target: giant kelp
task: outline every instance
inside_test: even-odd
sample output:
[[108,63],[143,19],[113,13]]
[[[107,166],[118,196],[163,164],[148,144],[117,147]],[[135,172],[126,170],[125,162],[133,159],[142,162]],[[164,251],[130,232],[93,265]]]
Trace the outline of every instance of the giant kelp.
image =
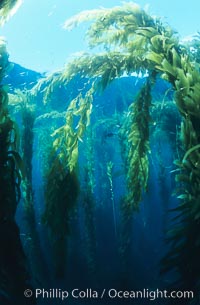
[[[11,304],[27,304],[27,303],[23,295],[24,289],[30,286],[29,280],[30,280],[28,272],[26,258],[23,251],[20,238],[20,233],[15,221],[15,217],[16,209],[21,197],[21,192],[20,188],[21,180],[24,176],[24,169],[22,160],[19,153],[19,134],[17,125],[9,114],[8,105],[9,100],[6,86],[1,85],[0,90],[0,175],[0,182],[1,186],[0,197],[0,241],[1,245],[0,258],[0,300],[3,305],[8,302]],[[0,4],[0,26],[1,26],[14,14],[21,3],[21,1],[3,0]],[[6,74],[10,66],[8,59],[8,55],[4,39],[1,36],[0,41],[0,83]],[[31,303],[35,303],[34,297]]]
[[139,210],[139,206],[142,199],[143,192],[148,190],[149,168],[149,161],[148,156],[150,152],[149,126],[151,121],[150,117],[151,101],[151,88],[150,81],[148,78],[145,84],[141,89],[135,100],[129,107],[120,133],[122,152],[122,157],[125,163],[126,175],[127,193],[122,201],[121,207],[122,215],[121,245],[120,252],[124,262],[126,262],[125,258],[130,250],[131,242],[131,232],[133,217],[133,212]]
[[[49,169],[46,173],[45,200],[45,210],[43,216],[43,223],[49,227],[52,244],[53,244],[54,258],[56,265],[56,274],[59,276],[63,276],[65,263],[66,253],[65,249],[66,245],[66,237],[69,233],[70,214],[74,207],[79,193],[79,186],[77,174],[78,166],[78,144],[82,139],[83,133],[85,128],[85,124],[89,124],[91,108],[92,95],[90,91],[84,101],[81,93],[77,98],[72,101],[68,107],[65,118],[66,124],[54,131],[52,135],[54,139],[49,155],[49,164],[51,164]],[[75,118],[80,117],[78,121]]]
[[92,100],[93,88],[91,88],[84,97],[81,94],[71,101],[66,112],[65,121],[65,125],[55,130],[52,136],[55,137],[50,151],[49,160],[51,165],[49,170],[46,174],[45,201],[45,209],[43,217],[43,222],[49,227],[53,246],[54,255],[54,259],[56,263],[56,273],[59,277],[64,275],[64,270],[66,254],[66,235],[69,234],[69,220],[71,211],[75,205],[79,191],[79,185],[77,176],[78,160],[78,144],[82,139],[85,128],[89,125],[92,106]]
[[92,77],[103,90],[113,79],[121,76],[125,73],[129,74],[133,72],[141,72],[145,73],[146,69],[154,70],[153,61],[161,62],[163,58],[162,52],[164,47],[168,50],[173,46],[178,46],[178,40],[173,34],[172,30],[168,27],[163,26],[159,19],[154,19],[136,5],[129,3],[122,7],[118,7],[111,9],[104,9],[82,12],[77,16],[69,20],[65,24],[65,28],[70,28],[80,22],[90,19],[96,19],[96,22],[91,25],[88,31],[87,35],[91,47],[101,45],[106,49],[106,52],[97,54],[83,54],[67,65],[63,72],[55,77],[48,87],[47,92],[52,92],[54,85],[58,82],[67,82],[70,74],[71,78],[79,75],[82,77]]
[[[0,260],[0,287],[2,292],[0,296],[1,302],[7,302],[7,297],[11,299],[14,303],[19,302],[25,305],[25,301],[23,298],[23,292],[29,279],[25,257],[21,244],[19,230],[15,221],[15,215],[17,207],[21,197],[21,193],[20,186],[22,177],[24,177],[24,169],[22,160],[19,153],[19,134],[17,125],[10,116],[8,110],[8,95],[5,86],[1,86],[0,91],[0,161],[0,182],[1,186],[0,197],[0,239],[1,243]],[[0,68],[1,73],[0,78],[1,82],[9,65],[7,52],[4,40],[0,39],[0,44]]]
[[[183,148],[185,151],[185,156],[177,163],[181,173],[176,176],[177,181],[184,185],[184,189],[178,197],[183,201],[178,208],[181,229],[174,229],[171,233],[173,242],[177,245],[165,263],[178,270],[182,277],[184,283],[181,287],[191,287],[198,290],[198,281],[199,273],[196,267],[198,263],[197,259],[199,251],[199,239],[198,234],[192,234],[191,232],[198,232],[199,220],[199,144],[200,130],[199,126],[200,106],[200,75],[195,62],[195,58],[188,47],[180,43],[177,34],[167,25],[162,23],[160,19],[152,17],[137,5],[133,3],[126,3],[120,7],[108,9],[102,9],[83,12],[72,18],[65,23],[65,28],[70,29],[81,22],[91,20],[92,22],[87,33],[87,38],[91,47],[104,46],[105,52],[94,54],[83,54],[71,62],[59,75],[56,79],[56,81],[67,82],[69,75],[72,76],[78,75],[91,78],[103,89],[114,79],[124,74],[129,74],[133,72],[144,73],[148,71],[150,75],[152,72],[171,83],[175,93],[175,100],[177,108],[182,117],[181,139]],[[196,249],[194,258],[190,264],[177,263],[178,261],[183,262],[182,257],[189,261],[189,255],[192,246],[196,245]],[[139,182],[135,178],[132,182],[132,188],[136,187]],[[53,83],[49,87],[51,91],[55,83],[55,77]],[[133,170],[134,166],[130,168],[129,174]],[[148,178],[146,174],[144,187]],[[72,140],[71,149],[73,149],[74,145]],[[130,134],[132,128],[126,131]],[[83,131],[87,125],[82,126]],[[137,158],[141,159],[139,153]]]
[[[151,86],[148,80],[144,87],[142,87],[138,96],[136,99],[129,107],[127,116],[128,120],[125,120],[125,123],[121,133],[123,141],[127,147],[127,156],[125,156],[126,161],[127,175],[127,185],[128,191],[127,196],[125,200],[125,204],[127,204],[127,209],[129,206],[129,212],[131,215],[131,210],[137,210],[142,198],[142,190],[147,190],[148,184],[148,173],[149,169],[148,158],[148,153],[150,153],[149,138],[150,109],[151,105]],[[126,138],[127,129],[131,131],[128,134],[128,138]]]
[[24,232],[25,238],[24,247],[30,266],[32,278],[36,281],[38,279],[45,285],[47,281],[47,270],[41,248],[37,225],[37,221],[35,213],[35,202],[33,184],[33,170],[32,166],[33,158],[34,132],[34,125],[36,114],[35,107],[31,103],[30,99],[30,95],[26,92],[22,92],[17,89],[17,97],[22,101],[17,103],[21,106],[20,112],[22,124],[21,147],[22,153],[22,157],[25,170],[25,176],[22,184],[23,196],[23,208],[25,224]]
[[[50,155],[50,161],[52,164],[50,170],[47,175],[46,194],[46,204],[43,219],[45,224],[49,226],[54,236],[54,250],[63,249],[62,257],[64,258],[66,254],[64,250],[65,236],[69,231],[69,220],[70,212],[76,201],[78,194],[78,181],[76,171],[77,171],[78,157],[78,144],[82,139],[83,133],[87,125],[89,125],[92,106],[91,102],[92,98],[93,88],[83,97],[81,93],[78,97],[71,101],[66,113],[66,124],[55,131],[52,136],[56,137],[53,142],[53,146]],[[64,270],[63,268],[64,262],[61,264],[60,256],[57,256],[60,264],[57,269],[57,274],[61,275]],[[77,122],[77,117],[79,118]]]
[[48,227],[50,240],[52,245],[54,266],[55,266],[55,275],[59,277],[63,277],[65,273],[66,259],[67,254],[66,251],[66,238],[70,233],[70,217],[76,202],[79,192],[79,186],[75,169],[71,172],[67,170],[55,153],[53,156],[52,154],[51,166],[49,170],[46,174],[45,197],[45,209],[44,213],[42,217],[43,223]]

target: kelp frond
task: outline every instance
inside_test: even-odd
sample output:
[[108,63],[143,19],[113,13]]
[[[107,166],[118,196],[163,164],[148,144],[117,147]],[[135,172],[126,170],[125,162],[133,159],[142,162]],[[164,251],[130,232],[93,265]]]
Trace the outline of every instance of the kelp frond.
[[[100,45],[106,47],[106,52],[93,54],[85,53],[75,57],[72,61],[67,64],[65,69],[46,78],[47,86],[44,93],[44,100],[48,100],[48,97],[57,85],[69,83],[74,77],[79,76],[82,78],[97,78],[103,90],[113,79],[120,77],[124,74],[129,74],[135,72],[144,74],[148,70],[152,70],[156,68],[159,73],[163,73],[163,77],[170,80],[176,77],[176,73],[171,66],[174,62],[180,66],[180,62],[179,53],[177,48],[178,44],[178,40],[174,32],[167,26],[163,26],[160,20],[154,18],[149,15],[137,5],[133,3],[125,3],[123,6],[110,9],[102,9],[83,12],[65,22],[65,28],[70,28],[77,25],[81,22],[88,20],[95,20],[90,26],[87,35],[89,43],[93,47]],[[38,85],[38,90],[43,90],[44,86],[40,87],[43,82]],[[164,73],[167,69],[169,76]]]
[[114,41],[118,44],[120,40],[118,41],[116,39],[111,39],[113,33],[115,37],[114,30],[119,31],[118,37],[121,39],[123,35],[120,29],[125,30],[126,27],[126,35],[134,32],[135,29],[139,26],[145,26],[145,22],[147,18],[150,23],[154,19],[146,14],[144,10],[140,9],[138,5],[134,3],[124,3],[124,5],[108,9],[102,8],[89,11],[84,11],[71,18],[64,23],[64,28],[70,30],[74,27],[85,21],[89,21],[94,20],[88,31],[87,36],[89,39],[89,43],[97,45],[103,41],[102,38],[108,41],[106,42],[113,43]]
[[66,250],[66,239],[70,232],[70,219],[71,213],[75,205],[78,196],[79,190],[79,185],[76,173],[75,171],[71,172],[67,171],[61,160],[56,156],[56,151],[53,150],[51,153],[48,173],[46,173],[45,198],[45,209],[42,218],[44,225],[46,225],[49,230],[50,236],[50,241],[52,246],[53,256],[53,262],[55,270],[56,277],[63,277],[65,272]]
[[129,54],[117,52],[107,52],[105,53],[96,54],[94,55],[86,54],[80,58],[78,58],[71,62],[67,67],[67,73],[79,75],[82,77],[97,78],[98,83],[100,87],[104,90],[110,82],[117,78],[118,78],[124,74],[128,75],[134,72],[141,72],[145,73],[147,67],[147,63],[139,57],[134,59]]
[[[94,88],[92,87],[84,96],[80,93],[75,99],[71,101],[70,105],[68,107],[66,114],[66,120],[65,125],[56,130],[53,134],[53,137],[55,137],[53,144],[54,150],[58,152],[58,156],[63,165],[65,165],[66,169],[71,172],[76,169],[77,164],[78,160],[78,145],[79,141],[83,141],[83,135],[86,128],[90,123],[90,118],[92,107],[93,94]],[[77,121],[77,116],[79,118]]]
[[138,56],[133,56],[128,53],[114,52],[108,52],[96,54],[82,53],[80,57],[76,57],[70,62],[66,66],[62,71],[53,74],[44,79],[41,79],[39,83],[31,90],[32,96],[36,96],[42,92],[43,96],[43,101],[45,104],[49,101],[52,94],[58,87],[62,85],[67,86],[70,82],[72,80],[78,77],[85,79],[85,87],[89,85],[91,78],[95,83],[96,89],[101,88],[99,89],[103,90],[115,79],[120,77],[124,75],[129,75],[134,72],[145,74],[148,67],[148,62],[142,57]]
[[144,87],[143,86],[141,90],[136,99],[129,107],[128,115],[124,125],[121,132],[122,139],[126,146],[125,150],[127,155],[125,157],[127,166],[127,183],[128,193],[125,199],[123,209],[128,209],[130,213],[130,211],[137,210],[142,197],[142,192],[147,190],[148,185],[149,171],[149,167],[148,154],[150,153],[149,138],[150,109],[151,105],[151,87],[148,80]]
[[180,58],[179,42],[175,32],[167,25],[163,25],[160,20],[152,17],[148,14],[135,3],[125,3],[120,7],[115,7],[111,9],[102,9],[89,11],[85,11],[66,21],[65,26],[66,30],[86,20],[95,20],[89,27],[87,34],[88,41],[91,47],[104,46],[106,53],[88,54],[83,54],[79,57],[72,60],[62,74],[66,80],[65,75],[71,75],[78,74],[82,77],[101,77],[100,81],[103,89],[108,85],[110,81],[125,74],[129,74],[133,72],[140,72],[145,73],[146,71],[157,70],[165,79],[174,83],[178,72],[173,69],[175,64],[180,70],[185,57]]

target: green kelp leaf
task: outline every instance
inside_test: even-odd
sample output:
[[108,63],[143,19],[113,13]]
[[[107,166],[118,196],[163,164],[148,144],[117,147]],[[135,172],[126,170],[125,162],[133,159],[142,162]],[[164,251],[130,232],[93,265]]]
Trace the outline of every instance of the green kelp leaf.
[[[190,88],[188,95],[187,94],[188,98],[192,99],[196,106],[197,112],[196,114],[197,116],[200,108],[200,88],[199,84],[195,84],[195,85],[191,87],[190,85],[189,90]],[[191,83],[189,80],[187,81]]]
[[155,52],[151,51],[152,52],[147,53],[145,57],[147,59],[154,62],[160,66],[163,60],[163,57],[165,57],[161,54],[159,54]]
[[127,43],[127,48],[128,52],[132,53],[132,54],[137,52],[139,53],[144,52],[145,49],[148,49],[147,45],[148,43],[147,39],[145,37],[138,35],[134,35],[133,39],[130,39]]
[[[170,78],[169,74],[165,73],[162,73],[161,78],[166,81],[169,82],[170,82]],[[160,70],[160,66],[156,66],[157,69]]]
[[185,96],[183,100],[184,100],[185,106],[185,107],[187,110],[187,112],[191,114],[200,118],[200,113],[198,108],[199,108],[197,103],[195,103],[195,100],[190,97],[186,96]]
[[153,49],[157,52],[160,52],[160,54],[163,50],[163,40],[166,39],[166,38],[159,34],[158,34],[154,36],[150,39]]
[[198,83],[195,83],[194,76],[193,78],[193,73],[189,72],[186,72],[186,77],[189,84],[189,86],[192,90],[189,91],[191,92],[192,91],[193,92],[195,90],[194,87],[196,84],[199,88],[200,87]]
[[166,72],[170,74],[175,78],[176,78],[177,74],[176,69],[171,65],[167,59],[163,59],[162,64],[160,70],[164,71],[166,74]]
[[173,49],[171,51],[172,55],[173,60],[172,58],[173,66],[176,67],[181,68],[181,58],[179,54],[178,53],[175,48],[171,48]]
[[181,55],[181,67],[185,74],[186,73],[187,73],[190,68],[191,70],[191,65],[188,54],[184,53]]
[[112,69],[107,69],[102,76],[101,81],[101,85],[103,91],[114,78],[113,73],[113,69],[111,68]]
[[182,91],[183,94],[185,95],[189,94],[190,84],[190,82],[184,72],[183,69],[178,68],[176,69],[177,73],[177,78],[176,85],[176,89]]
[[158,30],[157,32],[156,28],[150,27],[139,27],[135,32],[139,35],[140,35],[144,36],[148,38],[152,38],[152,37],[157,35],[158,34]]
[[78,148],[77,144],[73,150],[72,149],[71,157],[69,163],[69,168],[70,172],[73,172],[75,169],[77,164],[78,158]]
[[194,146],[189,149],[185,154],[183,158],[183,163],[188,157],[188,156],[197,150],[200,150],[200,144],[198,144]]

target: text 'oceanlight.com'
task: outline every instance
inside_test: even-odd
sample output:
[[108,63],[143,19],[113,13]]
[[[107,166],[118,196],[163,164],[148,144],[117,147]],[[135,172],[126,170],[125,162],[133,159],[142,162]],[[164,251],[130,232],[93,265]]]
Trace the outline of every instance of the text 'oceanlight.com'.
[[132,290],[128,291],[124,290],[118,290],[114,288],[108,289],[103,289],[98,291],[90,288],[83,290],[76,288],[72,290],[65,290],[56,288],[48,289],[49,290],[38,288],[34,290],[26,289],[24,292],[24,297],[29,298],[34,297],[38,299],[59,299],[63,301],[69,298],[78,299],[101,299],[105,298],[114,299],[130,299],[134,300],[141,299],[148,299],[152,301],[159,299],[194,299],[194,291],[175,291],[161,290],[157,289],[155,290],[151,290],[147,288],[140,290]]

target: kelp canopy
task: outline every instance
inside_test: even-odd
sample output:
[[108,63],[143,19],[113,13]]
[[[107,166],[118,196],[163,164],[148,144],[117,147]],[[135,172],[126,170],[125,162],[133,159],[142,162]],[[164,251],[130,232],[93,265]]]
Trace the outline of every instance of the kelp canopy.
[[[88,29],[86,37],[91,48],[101,46],[105,49],[105,52],[91,54],[87,53],[83,53],[66,66],[62,72],[51,76],[47,79],[44,98],[47,101],[54,89],[62,83],[67,83],[72,79],[78,75],[82,78],[93,78],[93,87],[104,89],[112,80],[125,74],[129,75],[134,72],[144,74],[148,71],[152,84],[156,76],[163,78],[171,83],[175,92],[175,101],[178,109],[183,118],[182,131],[181,135],[185,150],[188,151],[187,157],[192,158],[192,164],[198,165],[198,152],[199,130],[198,125],[200,101],[200,89],[199,84],[200,76],[194,59],[189,49],[180,43],[177,34],[167,25],[163,24],[159,18],[153,18],[136,4],[131,2],[126,3],[122,6],[109,9],[102,9],[83,12],[65,22],[64,28],[69,30],[73,27],[84,21],[94,21]],[[66,118],[71,117],[71,119],[66,119],[66,125],[56,133],[59,139],[55,140],[55,147],[61,140],[61,131],[63,130],[63,137],[66,137],[66,128],[72,128],[72,116],[81,116],[80,120],[78,124],[80,131],[74,133],[70,131],[66,145],[68,152],[72,150],[81,138],[82,132],[88,124],[92,105],[92,99],[88,100],[92,93],[91,88],[85,96],[78,97],[69,104]],[[141,132],[131,133],[135,140],[141,137]],[[84,123],[83,119],[83,112],[87,119]],[[40,89],[41,83],[35,89]],[[69,158],[68,165],[70,169],[70,158]],[[73,141],[71,136],[76,136]],[[146,112],[141,110],[143,114]],[[69,154],[73,155],[73,151]]]

